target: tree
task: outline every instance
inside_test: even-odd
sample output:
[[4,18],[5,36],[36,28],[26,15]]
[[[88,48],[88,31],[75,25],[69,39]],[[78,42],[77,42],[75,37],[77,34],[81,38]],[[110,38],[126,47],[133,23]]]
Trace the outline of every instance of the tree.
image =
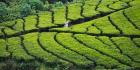
[[4,2],[4,3],[9,5],[9,4],[11,0],[0,0],[0,2]]
[[69,0],[67,1],[72,2],[74,0]]
[[20,13],[22,17],[29,15],[31,13],[31,9],[32,10],[30,5],[25,3],[21,8],[21,12]]
[[6,16],[8,12],[6,8],[6,4],[2,2],[0,2],[0,19],[1,17],[0,22],[1,22],[5,20],[5,16]]
[[49,1],[47,0],[41,0],[45,5],[46,1]]
[[49,4],[50,2],[51,4],[56,2],[58,0],[48,0]]
[[32,9],[38,10],[42,10],[43,8],[43,2],[42,2],[39,0],[29,0],[29,4],[30,4]]
[[67,0],[58,0],[61,1],[63,3],[67,3],[69,1]]

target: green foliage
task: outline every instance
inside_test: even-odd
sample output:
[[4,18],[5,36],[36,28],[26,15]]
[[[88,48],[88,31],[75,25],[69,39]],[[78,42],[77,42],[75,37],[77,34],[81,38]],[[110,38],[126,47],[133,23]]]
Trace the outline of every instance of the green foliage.
[[58,9],[54,9],[54,23],[57,24],[64,24],[66,22],[65,13],[66,13],[65,10],[65,6],[61,7],[63,6],[59,7]]
[[2,2],[0,2],[0,16],[6,15],[7,13],[6,4]]
[[139,60],[140,56],[139,53],[140,55],[140,49],[137,47],[136,46],[131,40],[130,38],[126,37],[113,37],[112,39],[118,46],[118,48],[119,46],[122,51],[124,55],[125,54],[132,58],[134,61],[140,61],[140,58]]
[[[7,35],[13,34],[20,31],[23,31],[23,20],[22,19],[18,19],[14,21],[10,21],[4,22],[0,25],[6,28],[4,30]],[[9,28],[7,27],[12,27],[14,29]]]
[[[37,19],[36,21],[37,16],[33,15],[31,16],[30,16],[23,18],[25,19],[25,23],[26,27],[25,25],[25,30],[37,29],[37,27],[35,26],[37,23]],[[27,25],[28,25],[28,26],[27,27]]]
[[34,33],[30,34],[24,35],[24,39],[23,44],[24,42],[25,47],[29,53],[36,57],[37,57],[38,60],[42,60],[46,62],[47,63],[53,63],[51,64],[55,63],[59,63],[62,61],[60,59],[48,52],[47,52],[41,48],[41,47],[38,43],[37,41],[38,37],[38,33]]
[[95,26],[102,30],[104,34],[119,34],[119,32],[111,23],[108,18],[109,17],[104,17],[102,18],[101,18],[97,20],[94,22],[93,22]]
[[110,39],[109,37],[105,36],[97,36],[99,37],[95,37],[102,42],[106,45],[108,45],[105,47],[109,47],[107,48],[112,49],[117,52],[121,52],[120,51],[117,47],[117,46],[113,44],[113,43]]
[[50,22],[52,22],[51,17],[51,13],[49,12],[40,12],[39,17],[39,22],[38,26],[39,28],[52,26],[54,25]]
[[51,17],[52,19],[51,12],[46,12],[48,11],[44,12],[40,12],[39,15],[39,22],[38,27],[41,28],[46,27],[55,26],[52,22]]
[[97,27],[91,26],[89,28],[88,26],[88,30],[87,33],[96,34],[100,34],[102,32],[96,28]]
[[21,8],[21,13],[20,11],[21,16],[26,16],[30,14],[31,14],[31,10],[32,10],[30,5],[28,4],[24,4]]
[[140,38],[134,38],[133,40],[136,44],[139,48],[140,46]]
[[21,43],[21,39],[17,37],[13,38],[9,38],[7,41],[9,42],[7,42],[9,46],[8,45],[9,49],[9,50],[7,51],[12,52],[12,57],[16,59],[17,60],[23,60],[28,61],[32,59],[34,59],[34,58],[26,53],[22,47],[24,47],[20,45]]
[[[101,5],[100,3],[97,9],[99,11],[105,13],[114,11],[114,10],[107,7],[107,5],[110,5],[114,2],[112,1],[116,2],[118,0],[112,0],[114,1],[110,0],[103,0],[101,3]],[[99,2],[98,1],[98,3],[99,3]]]
[[99,12],[95,10],[94,11],[92,10],[96,8],[95,4],[94,6],[93,4],[92,6],[87,4],[83,6],[85,7],[82,8],[84,8],[83,12],[83,16],[88,17],[94,16],[98,14],[99,14]]
[[69,10],[68,11],[68,18],[72,20],[74,20],[83,18],[80,14],[81,8],[79,7],[83,4],[77,3],[79,4],[76,3],[74,4],[69,4],[68,6]]
[[45,4],[48,0],[40,0]]
[[16,61],[12,59],[11,59],[4,61],[0,62],[0,70],[36,70],[37,68],[37,66],[38,68],[40,63],[36,62],[37,61],[31,62],[21,62],[21,63]]
[[114,58],[119,60],[124,63],[129,63],[127,64],[131,63],[131,60],[127,57],[123,55],[118,52],[114,51],[113,47],[112,49],[107,45],[103,44],[100,40],[97,40],[99,39],[94,36],[85,35],[81,34],[78,34],[74,36],[76,37],[76,38],[85,44],[89,47],[93,49],[95,49],[102,52],[103,53],[108,56],[111,56],[114,60]]
[[4,21],[6,17],[5,17],[8,13],[6,6],[6,4],[2,2],[0,2],[0,19],[1,17],[0,22]]
[[116,3],[109,6],[110,8],[115,9],[120,9],[128,7],[127,3],[123,2],[119,2],[121,1],[117,2]]
[[11,54],[10,53],[6,51],[6,41],[4,39],[0,39],[0,57],[7,57]]
[[[2,15],[7,18],[1,20],[12,19],[11,21],[2,22],[0,25],[0,61],[2,62],[8,59],[13,59],[22,63],[18,65],[20,69],[14,69],[17,65],[13,63],[13,65],[9,64],[7,67],[12,66],[11,69],[20,70],[24,67],[26,68],[26,65],[22,64],[24,62],[30,62],[33,60],[38,61],[44,64],[44,69],[46,68],[54,70],[56,69],[65,70],[69,69],[76,70],[90,70],[95,69],[99,70],[106,69],[129,70],[134,70],[140,67],[140,55],[139,57],[140,51],[140,40],[139,35],[140,37],[139,20],[140,20],[138,0],[132,1],[134,0],[85,0],[85,2],[81,2],[84,0],[74,0],[72,3],[62,4],[62,2],[56,2],[56,0],[50,0],[55,2],[50,5],[46,0],[42,0],[42,2],[38,0],[28,1],[23,0],[23,2],[20,0],[11,0],[11,3],[7,4],[1,4],[1,9],[6,9],[8,14]],[[68,27],[64,26],[66,22],[69,22]],[[14,20],[12,20],[21,16],[22,14],[22,18]],[[3,65],[0,64],[0,70],[2,70]],[[5,66],[4,69],[10,70]],[[35,70],[37,69],[31,69],[25,70]],[[50,11],[44,11],[48,9]],[[34,15],[28,15],[32,13]],[[1,13],[6,13],[5,11]]]
[[43,8],[43,3],[39,0],[29,0],[29,4],[30,4],[32,9],[38,10],[42,10]]
[[0,35],[4,35],[2,31],[1,30],[0,28]]
[[[128,17],[128,19],[129,17],[131,21],[136,25],[139,30],[140,28],[140,17],[139,19],[140,14],[137,14],[140,12],[140,8],[139,10],[140,6],[136,6],[132,8],[130,8],[126,10],[125,10],[124,14],[125,12]],[[137,11],[136,12],[136,10],[137,10]]]
[[54,38],[54,37],[56,33],[50,32],[48,33],[41,33],[39,39],[40,37],[40,41],[43,46],[46,50],[48,50],[61,57],[74,63],[79,66],[87,66],[92,64],[92,62],[88,60],[84,57],[72,51],[67,49],[68,48],[65,48],[57,43]]
[[64,6],[62,2],[60,1],[51,1],[55,3],[53,4],[51,4],[47,1],[49,0],[8,0],[0,2],[0,18],[1,18],[3,19],[0,19],[0,23],[1,22],[9,20],[12,20],[18,18],[24,17],[29,15],[37,13],[37,11],[46,11],[52,9],[51,5],[52,6],[56,8],[57,7]]
[[136,29],[134,25],[130,22],[129,23],[128,18],[127,20],[123,14],[122,13],[124,12],[120,11],[118,12],[117,12],[113,14],[109,15],[111,16],[111,21],[112,19],[114,23],[117,27],[118,25],[119,30],[120,28],[124,34],[129,35],[134,34],[139,35],[140,34],[140,30]]
[[[111,58],[104,55],[103,55],[95,50],[87,47],[87,46],[84,45],[80,43],[71,36],[73,34],[67,33],[61,33],[59,34],[58,34],[56,38],[59,42],[60,43],[64,46],[74,51],[78,52],[78,53],[83,55],[94,61],[97,61],[95,62],[99,65],[104,65],[109,68],[111,68],[113,66],[122,65],[115,60]],[[86,41],[89,42],[91,41]]]

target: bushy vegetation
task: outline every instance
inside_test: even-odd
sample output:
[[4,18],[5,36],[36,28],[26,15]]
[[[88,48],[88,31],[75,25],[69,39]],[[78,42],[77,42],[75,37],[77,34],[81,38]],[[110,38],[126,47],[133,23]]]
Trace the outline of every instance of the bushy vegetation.
[[[56,33],[52,33],[54,32],[50,33],[52,32],[48,33],[41,33],[40,38],[39,36],[40,40],[41,43],[43,47],[44,46],[45,49],[52,52],[53,53],[57,55],[66,60],[68,60],[73,63],[77,65],[83,67],[81,66],[86,66],[91,64],[93,63],[82,56],[74,52],[67,49],[67,48],[60,45],[56,42],[54,38]],[[78,56],[75,56],[76,55]]]
[[38,11],[50,10],[53,6],[60,6],[64,3],[70,2],[73,0],[1,0],[0,3],[0,19],[1,17],[0,22],[1,22],[9,20],[12,20],[17,18],[21,18],[27,16],[27,15],[36,14],[37,10]]
[[[101,54],[98,52],[97,51],[97,50],[89,48],[89,47],[84,45],[80,43],[71,36],[73,34],[67,33],[62,33],[58,34],[58,36],[56,38],[61,44],[74,51],[78,53],[87,57],[99,65],[103,65],[108,68],[115,67],[113,66],[120,65],[121,66],[121,64],[119,64],[116,60],[112,59],[111,58]],[[86,42],[91,42],[89,41],[88,41]]]
[[38,68],[40,64],[41,63],[35,62],[37,61],[29,62],[25,62],[19,63],[19,62],[12,59],[9,59],[5,61],[4,59],[4,61],[0,63],[0,70],[33,70],[38,69]]
[[[51,70],[97,70],[107,69],[126,70],[139,70],[140,68],[140,23],[139,25],[140,17],[139,13],[140,11],[140,4],[139,0],[60,0],[19,0],[3,0],[0,4],[0,20],[5,22],[0,23],[0,70],[40,70],[44,69]],[[9,18],[13,20],[7,21]],[[70,1],[72,3],[66,3]]]

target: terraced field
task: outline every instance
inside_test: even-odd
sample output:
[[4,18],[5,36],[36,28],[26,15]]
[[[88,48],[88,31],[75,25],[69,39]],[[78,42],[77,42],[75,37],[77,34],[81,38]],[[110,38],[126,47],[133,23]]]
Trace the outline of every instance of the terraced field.
[[[46,64],[55,65],[59,65],[72,67],[76,70],[78,68],[89,69],[87,70],[96,69],[133,69],[140,69],[140,0],[88,0],[82,1],[82,0],[75,3],[70,3],[67,5],[63,6],[58,9],[53,8],[51,11],[41,12],[35,15],[31,15],[24,18],[6,22],[0,23],[0,59],[4,59],[8,58],[15,59],[18,61],[30,61],[34,60],[41,61],[45,62]],[[64,25],[69,25],[67,26]]]

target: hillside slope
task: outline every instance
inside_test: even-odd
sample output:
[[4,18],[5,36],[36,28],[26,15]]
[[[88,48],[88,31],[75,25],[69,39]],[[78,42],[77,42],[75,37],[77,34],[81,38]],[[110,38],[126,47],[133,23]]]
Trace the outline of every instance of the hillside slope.
[[11,21],[4,22],[0,24],[0,58],[6,58],[10,57],[11,59],[15,59],[18,61],[22,60],[25,61],[30,61],[35,60],[40,61],[40,60],[48,64],[73,67],[75,69],[79,68],[88,69],[139,69],[140,67],[140,13],[139,15],[140,9],[140,1],[138,0],[85,0],[85,2],[70,3],[69,5],[63,6],[58,9],[54,9],[51,11],[40,12],[37,14],[28,16],[22,19],[18,19]]

